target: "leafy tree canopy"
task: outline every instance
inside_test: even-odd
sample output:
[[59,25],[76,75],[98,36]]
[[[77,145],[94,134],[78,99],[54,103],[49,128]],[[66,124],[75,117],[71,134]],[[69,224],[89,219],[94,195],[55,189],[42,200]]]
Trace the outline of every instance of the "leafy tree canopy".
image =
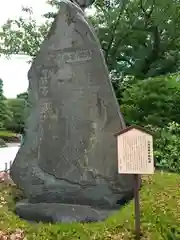
[[[105,58],[113,79],[116,81],[123,75],[131,75],[141,79],[179,71],[180,61],[180,9],[180,0],[165,0],[161,1],[157,0],[124,0],[120,1],[116,0],[111,1],[97,0],[95,4],[96,11],[94,15],[89,17],[90,20],[95,27],[103,49]],[[22,53],[34,57],[36,54],[42,41],[46,36],[51,23],[59,6],[59,1],[55,0],[49,0],[48,3],[56,8],[55,13],[45,13],[44,18],[44,23],[39,25],[32,17],[32,10],[24,7],[23,11],[27,13],[27,18],[20,17],[14,20],[8,20],[4,25],[0,34],[0,53],[5,55]]]
[[122,95],[121,104],[121,111],[123,112],[125,119],[128,124],[137,124],[143,126],[149,125],[160,127],[166,127],[169,123],[174,122],[180,124],[180,86],[179,75],[174,74],[174,75],[165,76],[161,76],[147,79],[143,81],[139,80],[130,86],[130,85],[125,89]]

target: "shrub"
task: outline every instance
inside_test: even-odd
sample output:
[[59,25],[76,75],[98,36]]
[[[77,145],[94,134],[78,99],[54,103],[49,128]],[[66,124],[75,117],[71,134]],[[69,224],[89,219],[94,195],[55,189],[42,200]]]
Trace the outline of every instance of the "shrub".
[[19,137],[18,139],[17,134],[12,132],[3,130],[4,131],[0,131],[0,138],[4,140],[6,142],[19,142]]
[[25,120],[27,116],[27,102],[25,99],[21,98],[16,98],[18,99],[7,99],[5,102],[7,106],[7,108],[11,113],[11,118],[10,116],[9,120],[5,121],[4,127],[10,131],[21,132],[23,132],[24,128]]
[[156,167],[171,171],[180,173],[180,124],[174,122],[170,123],[166,126],[167,127],[161,128],[151,126],[147,126],[151,131],[155,133],[154,138],[154,154]]
[[4,147],[8,147],[7,146],[6,142],[2,139],[0,137],[0,148]]
[[176,78],[179,76],[174,75],[164,76],[131,82],[131,86],[127,84],[127,87],[124,91],[122,95],[121,104],[121,110],[124,115],[125,119],[128,124],[136,124],[144,126],[149,124],[155,126],[162,127],[166,126],[170,122],[176,121],[174,122],[180,123],[180,81]]

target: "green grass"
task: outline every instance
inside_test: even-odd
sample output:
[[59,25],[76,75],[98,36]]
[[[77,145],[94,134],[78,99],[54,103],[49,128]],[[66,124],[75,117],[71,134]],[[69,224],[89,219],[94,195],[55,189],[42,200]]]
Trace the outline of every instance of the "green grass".
[[18,138],[16,133],[9,131],[4,130],[0,130],[0,139],[2,139],[6,142],[18,142]]
[[[0,216],[0,230],[10,235],[18,229],[22,230],[27,239],[50,240],[107,240],[134,239],[134,206],[133,201],[131,202],[104,222],[100,223],[84,224],[31,224],[20,219],[9,210],[15,207],[12,198],[12,192],[11,188],[1,184],[1,192],[0,197],[1,201]],[[152,176],[143,178],[144,186],[140,192],[141,204],[141,215],[142,239],[146,239],[159,240],[163,239],[172,240],[180,240],[180,175],[171,173],[163,173],[157,172]]]
[[5,136],[8,137],[16,137],[16,133],[10,132],[12,131],[0,130],[0,138]]

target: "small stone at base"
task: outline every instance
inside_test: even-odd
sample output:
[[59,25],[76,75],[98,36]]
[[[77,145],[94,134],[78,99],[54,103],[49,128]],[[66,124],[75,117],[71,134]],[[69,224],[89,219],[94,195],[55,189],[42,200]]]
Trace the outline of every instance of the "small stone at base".
[[34,204],[27,202],[29,201],[23,200],[25,201],[21,201],[16,204],[16,214],[20,217],[28,221],[38,222],[61,223],[68,223],[79,222],[83,223],[96,222],[105,220],[108,216],[114,212],[114,211],[94,209],[89,206],[79,205],[68,204],[54,203],[38,203]]

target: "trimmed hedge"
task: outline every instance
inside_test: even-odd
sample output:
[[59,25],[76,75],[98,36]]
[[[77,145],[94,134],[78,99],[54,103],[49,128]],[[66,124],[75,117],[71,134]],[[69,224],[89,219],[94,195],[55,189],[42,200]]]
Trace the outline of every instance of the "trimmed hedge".
[[10,132],[11,131],[0,130],[0,138],[6,142],[20,142],[19,138],[16,133]]

